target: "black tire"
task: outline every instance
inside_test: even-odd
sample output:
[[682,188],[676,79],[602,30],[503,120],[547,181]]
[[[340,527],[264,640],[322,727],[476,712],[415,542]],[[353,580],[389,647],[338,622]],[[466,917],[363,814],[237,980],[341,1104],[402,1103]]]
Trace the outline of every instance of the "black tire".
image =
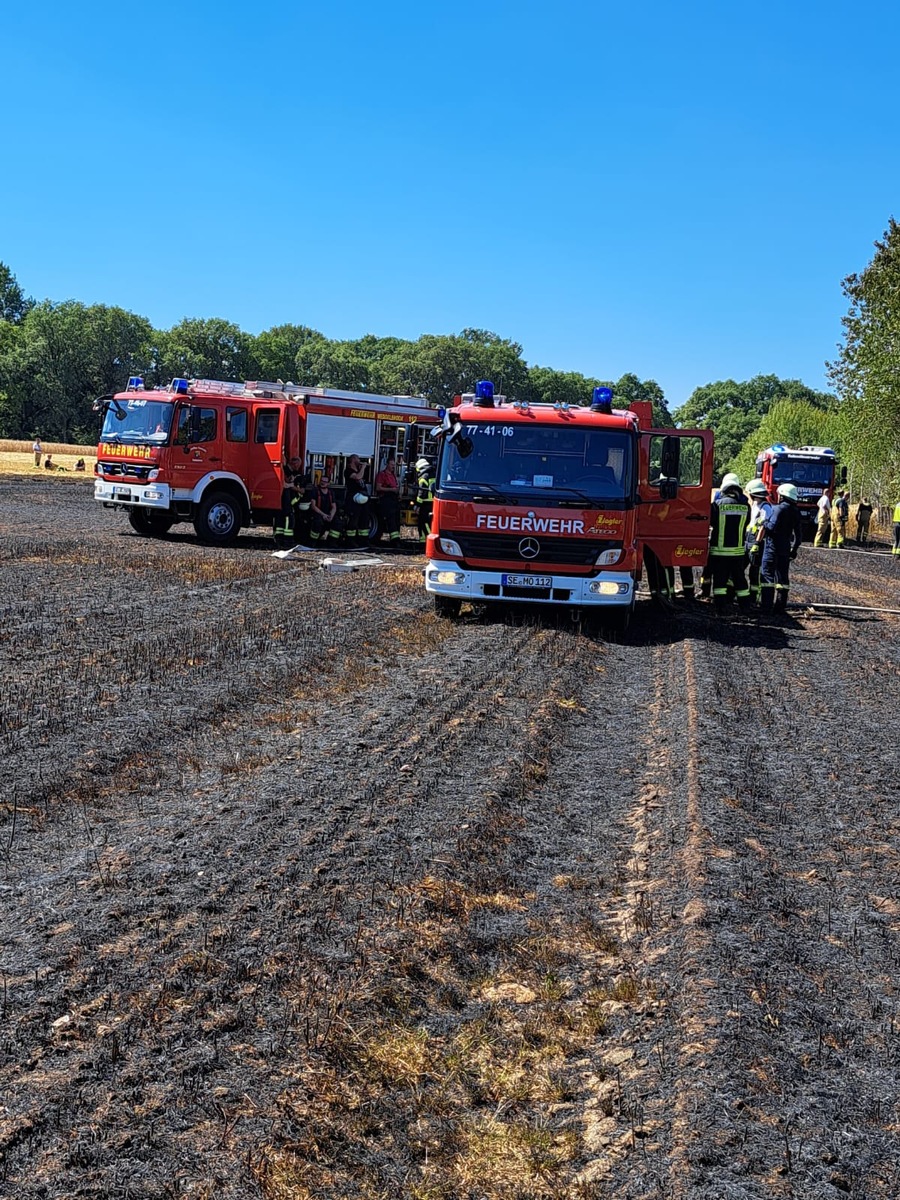
[[443,596],[434,596],[434,608],[436,616],[443,619],[455,619],[459,617],[461,610],[462,601],[457,599],[450,598]]
[[242,509],[240,503],[233,495],[223,491],[213,491],[205,496],[198,509],[193,522],[199,540],[207,544],[222,546],[230,545],[237,539],[242,523]]
[[167,512],[136,507],[130,509],[128,515],[129,522],[133,530],[143,536],[161,537],[168,533],[174,523],[174,517]]

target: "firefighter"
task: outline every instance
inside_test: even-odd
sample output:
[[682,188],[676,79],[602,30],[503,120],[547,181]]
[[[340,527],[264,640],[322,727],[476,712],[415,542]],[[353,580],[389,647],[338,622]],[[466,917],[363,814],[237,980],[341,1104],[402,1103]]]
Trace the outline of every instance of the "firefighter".
[[418,523],[418,531],[420,542],[424,543],[431,530],[434,493],[436,480],[433,467],[427,458],[422,457],[417,460],[415,467],[417,475],[417,489],[416,494]]
[[334,545],[341,535],[335,521],[337,510],[336,502],[330,488],[330,477],[323,473],[318,485],[314,488],[310,506],[311,515],[310,524],[310,540],[314,547],[330,543]]
[[845,543],[847,522],[849,514],[849,507],[845,491],[841,490],[832,506],[832,513],[831,536],[829,544],[830,548],[843,548]]
[[789,577],[790,561],[795,558],[802,540],[802,519],[798,505],[798,493],[794,484],[781,484],[778,489],[779,502],[772,507],[757,536],[763,545],[761,569],[761,585],[760,606],[762,611],[780,613],[786,612],[789,589]]
[[818,514],[817,519],[817,530],[814,540],[814,547],[827,547],[829,542],[831,527],[831,501],[827,491],[823,491],[817,503]]
[[857,507],[856,519],[857,523],[856,538],[857,544],[864,545],[868,544],[869,527],[873,510],[872,504],[866,497],[862,497]]
[[284,470],[281,500],[281,512],[275,519],[273,523],[273,529],[275,544],[279,547],[289,547],[294,544],[295,528],[295,504],[297,497],[295,482],[296,477],[302,470],[302,461],[296,456],[291,458]]
[[392,455],[387,458],[383,468],[375,477],[375,489],[378,500],[383,533],[390,548],[397,548],[400,540],[400,515],[399,486],[396,470],[396,458]]
[[748,483],[746,491],[751,503],[749,520],[745,537],[745,548],[747,560],[748,581],[752,602],[758,605],[760,597],[760,575],[762,547],[758,539],[759,531],[772,509],[766,486],[762,480],[754,479]]
[[900,559],[900,501],[894,507],[892,517],[893,531],[893,540],[892,555],[896,558]]
[[364,546],[368,544],[370,524],[370,517],[368,507],[368,493],[365,481],[365,467],[357,454],[352,454],[348,457],[344,472],[344,510],[347,516],[346,538],[350,546]]
[[721,611],[728,601],[730,587],[739,606],[744,609],[750,605],[750,592],[744,572],[745,550],[744,541],[750,510],[737,475],[729,472],[723,477],[718,497],[713,501],[710,520],[711,531],[709,552],[712,571],[712,593],[714,606]]

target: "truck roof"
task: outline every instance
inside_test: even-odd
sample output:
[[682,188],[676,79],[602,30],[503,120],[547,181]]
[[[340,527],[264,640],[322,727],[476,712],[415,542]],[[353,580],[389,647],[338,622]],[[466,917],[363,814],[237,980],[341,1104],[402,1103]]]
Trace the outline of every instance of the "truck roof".
[[588,406],[566,406],[543,403],[530,404],[504,403],[490,407],[464,401],[451,410],[463,421],[514,424],[532,423],[539,420],[545,424],[557,423],[571,425],[580,425],[613,430],[632,430],[637,428],[640,414],[631,410],[615,409],[610,413],[593,412]]

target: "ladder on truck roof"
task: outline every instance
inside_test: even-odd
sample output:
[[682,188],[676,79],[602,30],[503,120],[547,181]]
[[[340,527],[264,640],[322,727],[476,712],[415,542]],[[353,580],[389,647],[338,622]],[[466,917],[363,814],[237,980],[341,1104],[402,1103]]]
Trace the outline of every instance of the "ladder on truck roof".
[[298,399],[303,398],[348,401],[361,405],[384,404],[394,407],[401,406],[412,408],[430,409],[429,401],[425,397],[388,395],[300,385],[278,381],[248,381],[242,384],[208,379],[190,380],[190,390],[202,392],[221,392],[231,395],[242,395],[248,398],[281,398]]

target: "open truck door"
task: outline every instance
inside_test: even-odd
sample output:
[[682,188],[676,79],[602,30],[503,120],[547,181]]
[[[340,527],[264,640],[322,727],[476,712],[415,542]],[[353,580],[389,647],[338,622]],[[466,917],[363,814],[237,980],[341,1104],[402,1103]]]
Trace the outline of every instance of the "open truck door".
[[708,430],[649,430],[640,432],[637,522],[638,542],[655,555],[663,567],[703,567],[707,562],[713,471],[713,433]]

